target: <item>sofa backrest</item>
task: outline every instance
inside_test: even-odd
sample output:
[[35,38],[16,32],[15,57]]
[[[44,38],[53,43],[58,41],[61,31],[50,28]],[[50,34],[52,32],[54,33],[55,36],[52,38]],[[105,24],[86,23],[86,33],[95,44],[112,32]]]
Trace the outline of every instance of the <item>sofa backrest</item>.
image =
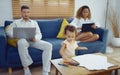
[[[63,19],[62,18],[59,18],[55,19],[45,19],[37,20],[37,22],[40,28],[42,34],[42,38],[56,38],[57,35],[60,29]],[[8,21],[6,20],[4,24],[4,27],[11,24],[13,21]],[[67,21],[70,23],[72,20],[72,18],[68,18]]]
[[55,38],[57,35],[60,29],[62,21],[61,19],[51,19],[53,20],[49,19],[51,20],[39,20],[37,21],[40,28],[42,34],[42,38]]

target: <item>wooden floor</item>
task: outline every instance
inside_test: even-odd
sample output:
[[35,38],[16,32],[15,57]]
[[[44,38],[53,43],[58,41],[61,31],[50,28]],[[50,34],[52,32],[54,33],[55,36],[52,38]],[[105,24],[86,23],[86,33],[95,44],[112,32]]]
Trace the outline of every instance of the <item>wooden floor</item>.
[[[119,60],[120,62],[120,48],[111,47],[113,48],[113,52],[111,53],[106,53],[106,55],[113,57],[114,57],[115,60]],[[42,66],[38,65],[40,66],[30,67],[30,69],[32,73],[32,75],[43,75],[41,74],[42,72]],[[24,75],[23,72],[22,68],[17,68],[19,69],[14,69],[12,75]],[[0,69],[0,75],[9,75],[7,71],[8,70],[4,70]],[[55,75],[55,70],[53,66],[52,65],[50,75]],[[120,75],[120,69],[119,71],[119,75]]]

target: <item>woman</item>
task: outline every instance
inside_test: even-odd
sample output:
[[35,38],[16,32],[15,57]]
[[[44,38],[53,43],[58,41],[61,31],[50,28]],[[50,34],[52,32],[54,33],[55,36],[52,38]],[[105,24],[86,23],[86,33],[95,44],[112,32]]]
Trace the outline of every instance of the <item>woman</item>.
[[97,41],[95,40],[99,39],[99,35],[94,33],[90,31],[86,32],[81,32],[82,26],[82,24],[90,23],[94,23],[91,27],[94,29],[96,29],[96,28],[100,26],[98,24],[97,26],[91,19],[91,14],[90,10],[88,6],[81,6],[83,7],[79,8],[76,14],[76,16],[72,22],[70,24],[75,26],[76,27],[78,32],[77,35],[76,40],[79,41],[84,42],[88,42]]

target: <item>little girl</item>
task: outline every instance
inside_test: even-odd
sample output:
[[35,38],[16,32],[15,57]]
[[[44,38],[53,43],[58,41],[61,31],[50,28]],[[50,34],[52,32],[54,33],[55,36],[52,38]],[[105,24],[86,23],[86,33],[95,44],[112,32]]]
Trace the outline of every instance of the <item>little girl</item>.
[[64,42],[63,40],[62,46],[60,50],[60,54],[62,57],[64,61],[64,62],[68,63],[71,62],[75,62],[71,59],[74,55],[75,57],[75,50],[87,50],[87,48],[85,47],[79,47],[77,43],[77,41],[75,41],[76,34],[76,30],[74,26],[70,25],[69,25],[65,27],[64,33],[66,38]]

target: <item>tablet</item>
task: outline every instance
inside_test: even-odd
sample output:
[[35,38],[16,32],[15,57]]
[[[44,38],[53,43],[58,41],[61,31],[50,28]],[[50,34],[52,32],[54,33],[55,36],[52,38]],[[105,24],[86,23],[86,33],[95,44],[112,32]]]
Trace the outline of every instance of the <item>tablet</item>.
[[86,24],[82,24],[82,32],[87,32],[91,31],[91,32],[95,29],[91,27],[93,26],[91,25],[94,25],[94,23],[84,23]]
[[33,28],[28,28],[18,27],[14,27],[13,30],[13,34],[14,38],[22,39],[21,38],[27,39],[31,39],[35,37],[36,30],[35,26],[34,28],[32,27]]

